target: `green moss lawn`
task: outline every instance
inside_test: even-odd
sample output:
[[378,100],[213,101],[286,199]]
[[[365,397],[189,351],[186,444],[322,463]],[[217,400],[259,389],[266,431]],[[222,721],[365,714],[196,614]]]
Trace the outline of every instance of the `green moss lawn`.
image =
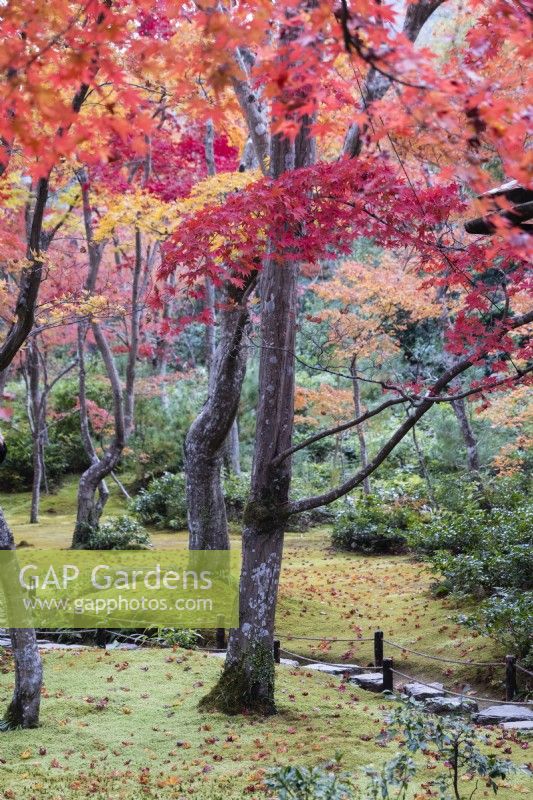
[[[0,797],[48,800],[89,797],[122,800],[137,798],[221,798],[262,797],[261,782],[264,770],[275,763],[316,764],[341,754],[345,768],[353,769],[372,762],[379,763],[394,755],[396,745],[376,745],[388,701],[309,670],[277,667],[277,692],[280,714],[265,721],[246,717],[231,718],[198,712],[197,703],[217,678],[222,660],[202,653],[153,649],[133,651],[103,651],[94,650],[49,652],[44,655],[46,688],[43,700],[42,727],[35,731],[0,734]],[[428,590],[433,578],[425,566],[406,557],[368,558],[329,550],[327,529],[318,529],[305,534],[290,533],[287,540],[277,626],[284,649],[331,662],[345,657],[363,664],[372,661],[371,644],[329,644],[290,639],[299,636],[357,639],[369,637],[377,627],[383,629],[386,637],[410,648],[455,659],[491,660],[503,655],[493,642],[474,636],[452,619],[460,611],[447,600],[432,598]],[[29,495],[1,495],[0,500],[19,544],[23,540],[36,547],[69,547],[75,511],[75,481],[69,479],[57,494],[42,499],[41,525],[28,525]],[[425,678],[441,678],[447,686],[459,688],[467,684],[500,698],[502,672],[440,664],[386,647],[401,670]],[[522,763],[531,760],[527,742],[506,738],[496,731],[489,734],[489,747]],[[5,706],[13,686],[10,659],[4,654],[0,676],[0,705]],[[155,547],[186,547],[186,533],[152,532]],[[527,794],[523,778],[516,776],[499,795],[506,800]],[[107,515],[123,513],[127,507],[112,483]],[[489,791],[482,788],[477,796],[489,796]]]
[[[351,770],[372,762],[377,764],[394,755],[396,744],[381,747],[375,743],[387,704],[381,698],[308,671],[277,667],[277,690],[280,714],[267,720],[200,713],[196,704],[222,668],[219,658],[181,651],[144,650],[140,651],[64,651],[45,654],[46,689],[43,700],[42,728],[32,731],[17,731],[0,735],[0,790],[6,798],[54,800],[89,797],[130,800],[137,798],[262,798],[261,781],[265,769],[275,764],[315,764],[342,754],[342,763]],[[490,748],[523,763],[529,759],[522,743],[490,734]],[[518,775],[500,795],[508,800],[526,792],[524,778]],[[7,701],[12,676],[7,672],[0,675],[0,702]],[[431,773],[422,772],[422,781]]]

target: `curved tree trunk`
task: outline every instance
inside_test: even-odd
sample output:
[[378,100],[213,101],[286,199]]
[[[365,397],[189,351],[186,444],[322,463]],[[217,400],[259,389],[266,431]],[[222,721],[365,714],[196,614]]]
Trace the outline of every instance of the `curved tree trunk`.
[[[189,549],[230,549],[225,502],[221,479],[221,470],[231,452],[236,473],[240,472],[236,418],[246,367],[247,356],[244,339],[249,317],[246,300],[255,283],[255,277],[240,291],[227,285],[223,294],[219,315],[220,337],[218,347],[215,340],[215,286],[208,276],[206,282],[206,304],[212,319],[206,330],[205,353],[208,370],[208,398],[200,413],[187,432],[184,448],[184,466],[186,477],[187,511],[189,534]],[[210,176],[216,175],[214,149],[215,130],[212,120],[207,120],[204,140],[207,171]]]
[[465,443],[468,469],[475,480],[480,481],[480,463],[478,449],[478,444],[467,413],[465,400],[462,398],[451,402],[453,410],[458,421],[463,438]]
[[[112,388],[115,426],[114,438],[100,460],[93,449],[95,460],[81,476],[78,491],[78,503],[76,524],[72,544],[72,548],[82,548],[86,546],[93,531],[98,527],[100,519],[108,494],[105,479],[116,467],[120,459],[125,443],[125,425],[121,383],[109,345],[97,322],[91,325]],[[84,387],[84,374],[83,348],[79,346],[80,366],[80,405]],[[89,430],[84,430],[83,419],[88,419],[82,411],[82,433],[84,440]]]
[[[13,697],[5,715],[2,727],[10,729],[18,727],[27,728],[34,728],[38,726],[43,672],[41,660],[36,641],[35,629],[30,628],[10,629],[15,669],[15,687]],[[3,513],[0,508],[0,550],[14,550],[14,540]]]
[[452,401],[451,405],[457,419],[465,445],[467,460],[467,466],[470,476],[478,491],[480,505],[489,511],[492,507],[487,494],[487,490],[482,476],[477,439],[468,416],[466,403],[464,398]]
[[42,443],[41,438],[41,402],[40,379],[40,367],[37,346],[34,339],[30,339],[26,351],[23,372],[26,386],[27,400],[27,414],[32,437],[32,464],[33,468],[32,491],[30,514],[30,524],[38,523],[41,486],[43,475]]
[[[118,465],[126,442],[134,427],[134,390],[141,321],[141,310],[140,299],[143,287],[141,277],[143,261],[141,230],[135,228],[135,255],[131,299],[131,323],[124,398],[116,364],[106,336],[97,322],[92,322],[91,326],[112,389],[114,416],[114,437],[101,459],[97,455],[91,440],[87,411],[86,398],[84,354],[85,325],[80,324],[78,331],[79,389],[81,432],[86,451],[92,463],[80,478],[78,493],[78,504],[76,525],[71,546],[79,549],[87,545],[92,532],[98,527],[102,512],[109,495],[105,479]],[[80,171],[78,175],[82,189],[84,223],[89,255],[89,272],[84,288],[90,293],[94,292],[103,252],[103,244],[98,244],[94,241],[88,183],[84,172]],[[154,249],[147,255],[144,285],[148,279],[148,272],[155,253]],[[145,179],[149,176],[151,164],[149,155],[145,164]]]
[[225,506],[221,483],[221,472],[225,442],[235,420],[246,368],[245,334],[248,322],[247,297],[254,284],[253,279],[244,291],[237,292],[228,286],[224,305],[219,314],[220,326],[220,339],[215,354],[207,401],[186,436],[184,451],[190,549],[230,549]]

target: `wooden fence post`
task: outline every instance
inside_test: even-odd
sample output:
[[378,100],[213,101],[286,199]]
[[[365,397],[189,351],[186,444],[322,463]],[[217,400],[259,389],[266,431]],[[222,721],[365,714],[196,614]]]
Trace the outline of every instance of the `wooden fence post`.
[[274,660],[278,665],[280,662],[280,640],[274,640],[273,645]]
[[383,691],[393,691],[393,682],[394,678],[393,671],[393,658],[384,658],[382,666],[383,678]]
[[378,667],[382,667],[383,663],[384,648],[383,647],[383,638],[384,636],[383,631],[379,630],[374,632],[374,666]]
[[226,648],[224,619],[225,616],[219,615],[217,620],[219,625],[216,630],[216,648],[222,650]]
[[512,655],[507,655],[505,659],[505,673],[506,695],[506,701],[512,701],[516,694],[517,689],[516,670],[516,656]]

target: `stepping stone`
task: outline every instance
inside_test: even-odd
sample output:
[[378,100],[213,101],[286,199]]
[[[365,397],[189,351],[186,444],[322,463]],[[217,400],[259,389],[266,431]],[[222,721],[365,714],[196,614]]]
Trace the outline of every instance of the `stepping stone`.
[[383,678],[381,672],[372,672],[370,673],[362,673],[352,676],[350,680],[352,682],[364,689],[370,691],[379,692],[383,692]]
[[522,720],[520,721],[515,721],[502,723],[501,726],[503,729],[508,730],[520,732],[524,734],[529,734],[533,736],[533,720]]
[[425,707],[434,714],[447,714],[474,713],[479,710],[478,704],[474,699],[463,697],[452,697],[440,696],[428,698],[425,703]]
[[525,721],[533,722],[533,710],[525,706],[514,706],[510,704],[502,704],[489,707],[484,709],[475,716],[474,720],[479,724],[490,724],[507,723]]
[[415,682],[406,684],[403,689],[404,693],[416,700],[425,700],[431,698],[440,697],[444,696],[444,688],[442,683],[436,682],[425,684]]
[[353,675],[360,671],[360,668],[352,665],[313,663],[305,666],[306,669],[313,670],[327,674],[337,676],[347,674],[351,674]]

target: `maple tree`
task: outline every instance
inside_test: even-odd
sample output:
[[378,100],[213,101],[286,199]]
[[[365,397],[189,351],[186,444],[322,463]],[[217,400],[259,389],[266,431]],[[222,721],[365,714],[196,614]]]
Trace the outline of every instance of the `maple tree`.
[[[506,279],[515,284],[512,294],[518,298],[525,289],[526,262],[522,251],[515,248],[510,231],[496,243],[454,245],[449,216],[465,209],[454,186],[441,183],[429,189],[407,177],[402,160],[396,170],[386,154],[369,155],[354,162],[323,163],[287,174],[285,170],[303,166],[313,138],[303,120],[319,106],[320,91],[309,74],[302,90],[300,63],[317,65],[324,50],[314,46],[314,6],[299,5],[285,8],[278,45],[266,67],[265,87],[277,66],[278,88],[273,94],[270,176],[251,186],[244,195],[229,199],[221,209],[186,220],[177,230],[167,254],[165,270],[179,263],[188,265],[191,282],[202,270],[216,281],[221,274],[238,286],[263,261],[260,283],[262,300],[259,399],[251,498],[245,513],[241,590],[241,626],[230,639],[225,672],[206,702],[228,710],[245,707],[266,711],[273,710],[272,635],[284,529],[288,516],[331,502],[360,485],[436,402],[448,402],[495,389],[527,375],[528,369],[508,375],[510,353],[520,360],[527,358],[529,346],[511,332],[531,322],[531,312],[523,314],[501,310],[502,291],[509,300],[508,286],[487,286],[482,278],[497,257],[506,267]],[[347,252],[354,236],[371,238],[386,249],[411,248],[418,253],[423,271],[435,284],[463,290],[463,302],[447,335],[446,348],[455,357],[436,380],[421,378],[404,387],[386,387],[393,397],[342,427],[352,427],[396,403],[408,406],[407,418],[367,464],[342,484],[318,495],[291,502],[288,497],[291,476],[290,456],[310,442],[339,431],[341,425],[291,446],[297,283],[297,263],[315,262],[332,251]],[[375,73],[405,86],[401,100],[409,105],[424,92],[424,114],[428,114],[428,85],[434,88],[429,105],[438,98],[441,119],[449,102],[453,115],[458,95],[449,75],[437,76],[428,60],[411,50],[412,60],[403,65],[404,45],[388,47],[388,25],[379,24],[362,35],[359,24],[363,15],[352,14],[344,2],[339,15],[346,50],[355,52]],[[460,375],[490,357],[492,374],[460,392],[455,382]],[[485,132],[487,126],[467,107],[465,116]],[[390,9],[372,8],[379,23]],[[434,7],[422,4],[413,11],[430,14]],[[467,124],[467,148],[476,145]],[[298,90],[289,82],[298,80]]]
[[[0,13],[0,39],[2,46],[0,89],[0,112],[1,176],[4,181],[12,169],[22,169],[32,183],[34,192],[26,210],[26,240],[18,278],[15,305],[0,350],[0,371],[7,369],[31,332],[43,274],[43,254],[57,230],[44,228],[48,200],[56,179],[55,168],[64,159],[79,155],[99,161],[109,150],[112,132],[123,136],[130,131],[145,149],[145,137],[152,125],[150,94],[142,93],[155,63],[161,69],[165,40],[157,41],[151,49],[147,41],[136,34],[137,14],[143,11],[143,4],[113,4],[110,0],[89,2],[83,6],[60,0],[50,4],[37,3],[9,3]],[[31,727],[37,725],[42,671],[33,630],[12,630],[16,675],[15,693],[8,714],[10,724]],[[0,547],[9,549],[14,546],[11,533],[2,514]],[[93,93],[101,100],[97,103],[87,102]],[[128,70],[123,69],[124,59],[128,62]],[[135,81],[141,70],[143,79]]]

